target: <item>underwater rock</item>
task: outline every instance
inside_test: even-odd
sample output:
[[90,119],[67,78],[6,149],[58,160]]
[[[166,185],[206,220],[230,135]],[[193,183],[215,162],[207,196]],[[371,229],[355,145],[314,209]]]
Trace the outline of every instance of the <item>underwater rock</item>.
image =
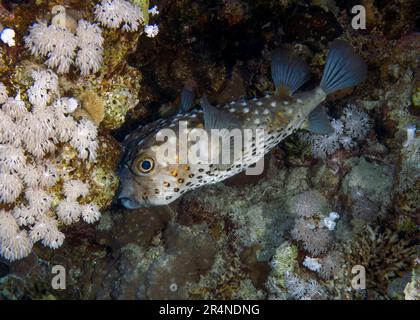
[[392,171],[394,169],[388,165],[369,162],[364,158],[356,158],[349,160],[354,164],[351,171],[345,176],[342,186],[342,193],[346,196],[350,212],[354,218],[353,223],[356,224],[360,223],[364,224],[375,219],[383,218],[387,212],[391,203],[391,194],[393,179]]
[[168,246],[166,253],[154,262],[149,268],[146,281],[146,294],[149,299],[184,299],[188,298],[186,286],[190,283],[196,282],[200,279],[200,275],[204,274],[210,269],[214,262],[214,257],[216,248],[213,240],[211,236],[205,232],[198,232],[190,234],[190,230],[171,224],[165,233],[165,239]]

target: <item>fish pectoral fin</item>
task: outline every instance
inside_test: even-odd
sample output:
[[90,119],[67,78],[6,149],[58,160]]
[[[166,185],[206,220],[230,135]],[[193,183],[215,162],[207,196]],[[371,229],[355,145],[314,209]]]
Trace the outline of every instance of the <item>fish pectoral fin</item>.
[[271,72],[273,81],[275,85],[277,94],[281,96],[291,95],[301,87],[309,78],[310,74],[308,65],[300,57],[289,51],[284,49],[277,49],[273,51],[271,65]]
[[181,98],[180,113],[185,113],[189,112],[192,108],[195,97],[195,93],[193,87],[190,85],[185,85],[181,93]]
[[307,125],[305,129],[313,133],[325,135],[329,135],[335,132],[334,131],[334,130],[323,107],[319,106],[313,110],[309,115],[308,118],[307,122],[308,121]]

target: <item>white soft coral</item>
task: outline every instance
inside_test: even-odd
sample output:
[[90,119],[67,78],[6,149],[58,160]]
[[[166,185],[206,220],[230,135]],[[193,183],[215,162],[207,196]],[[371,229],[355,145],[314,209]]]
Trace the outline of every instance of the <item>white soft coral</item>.
[[344,108],[343,113],[344,130],[347,135],[353,138],[358,139],[364,139],[369,132],[371,128],[371,122],[368,115],[364,112],[358,109],[357,109],[355,105],[349,104]]
[[56,249],[61,246],[64,240],[64,234],[58,230],[57,225],[57,221],[51,217],[45,216],[41,216],[31,229],[29,234],[31,239],[33,242],[42,241],[42,244],[51,248]]
[[78,124],[72,137],[70,143],[73,147],[77,149],[79,156],[79,158],[84,159],[88,159],[92,161],[95,160],[97,155],[96,150],[98,146],[97,137],[97,128],[95,124],[91,121],[86,119],[82,119]]
[[87,75],[90,73],[98,71],[102,63],[103,47],[103,40],[101,28],[83,19],[79,21],[75,34],[61,25],[55,25],[54,23],[49,25],[45,22],[35,23],[29,28],[29,33],[24,39],[26,47],[30,49],[31,53],[36,56],[47,57],[45,64],[51,68],[56,68],[58,73],[69,73],[70,67],[74,64],[79,67],[83,76]]
[[58,94],[58,79],[57,75],[50,70],[41,70],[32,72],[32,77],[34,81],[33,85],[27,90],[28,97],[31,104],[36,107],[44,108],[50,103],[53,96]]
[[0,203],[12,203],[18,198],[21,193],[23,189],[23,184],[21,180],[17,175],[5,172],[0,172]]
[[62,73],[68,73],[73,62],[76,53],[77,43],[78,43],[77,38],[74,34],[64,28],[52,24],[48,26],[46,22],[39,22],[41,23],[36,23],[29,27],[29,34],[24,38],[25,46],[30,49],[31,53],[36,56],[47,57],[49,58],[44,63],[52,68],[57,68],[57,72]]
[[335,132],[329,135],[325,135],[306,133],[300,135],[301,140],[310,144],[311,146],[313,155],[317,158],[325,159],[328,156],[333,154],[341,147],[349,150],[356,146],[357,142],[365,138],[371,129],[371,122],[368,115],[364,112],[358,109],[353,105],[349,105],[344,108],[342,117],[338,120],[334,119],[330,122]]
[[11,214],[4,210],[0,210],[0,256],[3,256],[6,260],[12,261],[23,258],[29,254],[32,249],[33,244],[25,230],[20,230],[15,220]]
[[93,223],[97,221],[98,221],[101,216],[101,214],[97,205],[93,204],[89,204],[82,206],[82,208],[81,215],[83,220],[87,223]]
[[57,215],[60,221],[67,225],[77,222],[81,219],[80,218],[82,210],[82,206],[77,202],[72,200],[66,200],[68,199],[61,201],[58,205],[56,209]]
[[140,8],[136,5],[124,0],[102,0],[101,3],[96,5],[94,11],[95,17],[101,24],[110,28],[119,28],[122,24],[122,29],[126,31],[136,31],[143,22],[144,20],[143,14]]
[[63,192],[67,199],[72,201],[76,201],[80,196],[86,196],[89,192],[89,185],[79,180],[67,180],[63,185]]
[[26,157],[23,149],[19,147],[15,147],[11,145],[0,144],[0,169],[2,172],[15,173],[19,173],[23,171],[25,167],[26,163]]
[[0,83],[0,104],[1,104],[5,103],[8,97],[8,94],[6,86],[1,82]]
[[339,140],[341,135],[343,131],[343,123],[339,120],[332,119],[331,124],[332,128],[333,126],[334,131],[332,134],[328,135],[313,134],[307,133],[301,135],[302,140],[311,144],[312,148],[312,152],[315,157],[323,159],[332,154],[339,149],[340,145]]
[[76,32],[78,39],[78,45],[80,49],[78,50],[75,62],[81,71],[82,76],[97,72],[100,68],[102,64],[103,48],[103,42],[102,31],[100,27],[96,25],[82,19],[79,21],[78,26]]
[[21,141],[21,133],[19,129],[19,128],[8,114],[4,111],[0,109],[0,143],[8,143],[12,144],[16,146],[19,146]]

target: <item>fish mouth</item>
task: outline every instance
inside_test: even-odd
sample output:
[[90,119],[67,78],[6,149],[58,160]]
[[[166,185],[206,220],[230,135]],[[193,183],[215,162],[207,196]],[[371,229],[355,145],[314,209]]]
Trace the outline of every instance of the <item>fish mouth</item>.
[[130,199],[131,198],[123,197],[119,197],[118,199],[125,208],[129,209],[133,209],[140,208],[141,206],[138,202]]

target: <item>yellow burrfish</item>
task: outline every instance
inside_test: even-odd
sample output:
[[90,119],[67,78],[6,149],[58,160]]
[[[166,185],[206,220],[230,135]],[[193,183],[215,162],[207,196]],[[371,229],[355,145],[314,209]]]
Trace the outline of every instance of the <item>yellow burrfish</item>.
[[161,119],[139,128],[127,136],[124,142],[124,154],[120,169],[121,188],[118,198],[126,208],[150,207],[169,204],[186,192],[205,185],[219,182],[248,169],[281,141],[300,127],[319,134],[331,134],[333,130],[326,114],[320,105],[330,93],[359,84],[364,80],[367,72],[366,65],[349,44],[341,40],[336,40],[331,43],[322,79],[319,86],[312,90],[304,92],[295,92],[309,79],[309,67],[300,58],[285,50],[279,49],[275,50],[272,56],[271,71],[276,90],[275,94],[255,99],[234,101],[223,107],[212,106],[205,97],[201,101],[201,110],[189,111],[194,99],[194,92],[186,88],[182,92],[180,113],[168,119]]

